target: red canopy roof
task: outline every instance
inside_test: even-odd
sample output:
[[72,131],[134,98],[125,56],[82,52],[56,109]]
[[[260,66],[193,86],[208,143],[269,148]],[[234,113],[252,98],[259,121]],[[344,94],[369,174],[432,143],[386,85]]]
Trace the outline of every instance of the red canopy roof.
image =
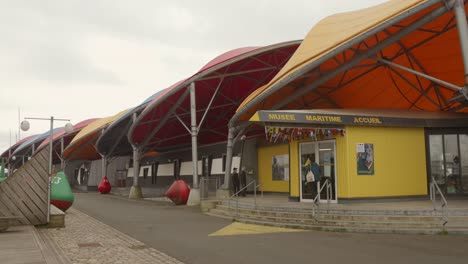
[[197,125],[201,121],[207,108],[209,108],[198,135],[198,141],[200,145],[226,141],[227,137],[227,123],[239,105],[252,91],[268,82],[282,67],[298,47],[301,41],[292,41],[264,47],[250,47],[233,50],[219,56],[208,63],[193,76],[170,87],[166,93],[155,99],[146,107],[129,130],[129,141],[143,149],[152,149],[161,151],[190,144],[192,138],[180,120],[188,127],[190,126],[190,100],[187,87],[191,83],[195,83],[196,95]]

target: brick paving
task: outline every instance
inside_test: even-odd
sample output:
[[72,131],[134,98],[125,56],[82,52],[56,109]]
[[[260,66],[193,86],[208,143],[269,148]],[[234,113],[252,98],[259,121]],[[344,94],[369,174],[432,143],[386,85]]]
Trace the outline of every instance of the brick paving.
[[135,263],[153,263],[176,264],[183,263],[178,260],[160,251],[150,247],[139,241],[75,209],[71,208],[67,212],[65,222],[66,228],[58,229],[47,229],[48,234],[55,242],[69,259],[71,263],[77,264],[100,263],[104,264]]

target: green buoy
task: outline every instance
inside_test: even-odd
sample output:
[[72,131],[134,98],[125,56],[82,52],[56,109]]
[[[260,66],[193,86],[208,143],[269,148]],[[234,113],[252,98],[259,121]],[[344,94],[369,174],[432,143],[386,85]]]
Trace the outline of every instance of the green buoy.
[[74,196],[69,183],[65,174],[63,171],[57,173],[51,182],[51,193],[50,195],[51,203],[61,210],[65,212],[72,205],[74,200]]

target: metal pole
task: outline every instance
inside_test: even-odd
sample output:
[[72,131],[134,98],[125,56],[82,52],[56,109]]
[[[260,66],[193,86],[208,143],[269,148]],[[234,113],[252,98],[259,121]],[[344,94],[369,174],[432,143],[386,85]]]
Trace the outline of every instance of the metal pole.
[[445,81],[439,79],[420,72],[414,70],[409,68],[392,62],[388,60],[377,57],[374,57],[373,59],[386,64],[414,74],[422,77],[449,88],[451,88],[457,91],[458,91],[464,88],[460,87]]
[[60,156],[61,162],[61,170],[64,170],[65,164],[65,162],[63,158],[64,144],[64,137],[62,137],[61,140],[61,152]]
[[193,81],[190,85],[190,99],[191,121],[191,125],[192,147],[192,152],[193,174],[193,187],[194,189],[198,189],[198,159],[197,138],[198,132],[196,114],[196,101],[195,84]]
[[139,168],[139,152],[138,148],[134,147],[133,150],[133,186],[138,186]]
[[50,118],[50,129],[49,148],[49,166],[48,171],[49,175],[48,180],[48,201],[47,206],[48,204],[47,217],[47,223],[49,223],[50,219],[50,205],[51,185],[52,169],[52,165],[53,143],[53,124],[54,118],[52,115]]
[[461,91],[463,95],[467,98],[468,73],[468,29],[465,10],[464,4],[464,0],[457,0],[454,5],[454,11],[457,23],[457,27],[458,31],[464,66],[465,86]]
[[104,155],[102,155],[102,177],[106,176],[107,170],[106,172],[107,168],[107,157]]
[[224,183],[224,189],[230,190],[230,178],[233,154],[234,136],[235,132],[235,128],[231,127],[230,129],[229,127],[228,139],[227,143],[226,160],[225,172]]
[[11,149],[9,149],[8,158],[8,176],[11,176],[11,154],[11,152],[12,154]]

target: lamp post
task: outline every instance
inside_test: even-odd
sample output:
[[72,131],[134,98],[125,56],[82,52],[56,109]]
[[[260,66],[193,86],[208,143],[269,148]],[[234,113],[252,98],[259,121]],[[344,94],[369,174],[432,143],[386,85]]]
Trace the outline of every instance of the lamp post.
[[[50,200],[51,184],[53,156],[53,124],[54,120],[57,121],[66,121],[70,122],[70,120],[68,119],[57,119],[52,116],[49,118],[39,118],[25,117],[20,126],[21,130],[25,131],[29,130],[30,126],[29,121],[26,120],[46,120],[50,121],[50,125],[49,146],[49,154],[48,175],[49,175],[48,180],[48,186],[47,190],[48,190],[47,204],[48,208],[47,213],[47,223],[49,223],[50,219]],[[65,126],[65,131],[66,133],[70,133],[73,129],[73,125],[69,123],[68,122]]]

